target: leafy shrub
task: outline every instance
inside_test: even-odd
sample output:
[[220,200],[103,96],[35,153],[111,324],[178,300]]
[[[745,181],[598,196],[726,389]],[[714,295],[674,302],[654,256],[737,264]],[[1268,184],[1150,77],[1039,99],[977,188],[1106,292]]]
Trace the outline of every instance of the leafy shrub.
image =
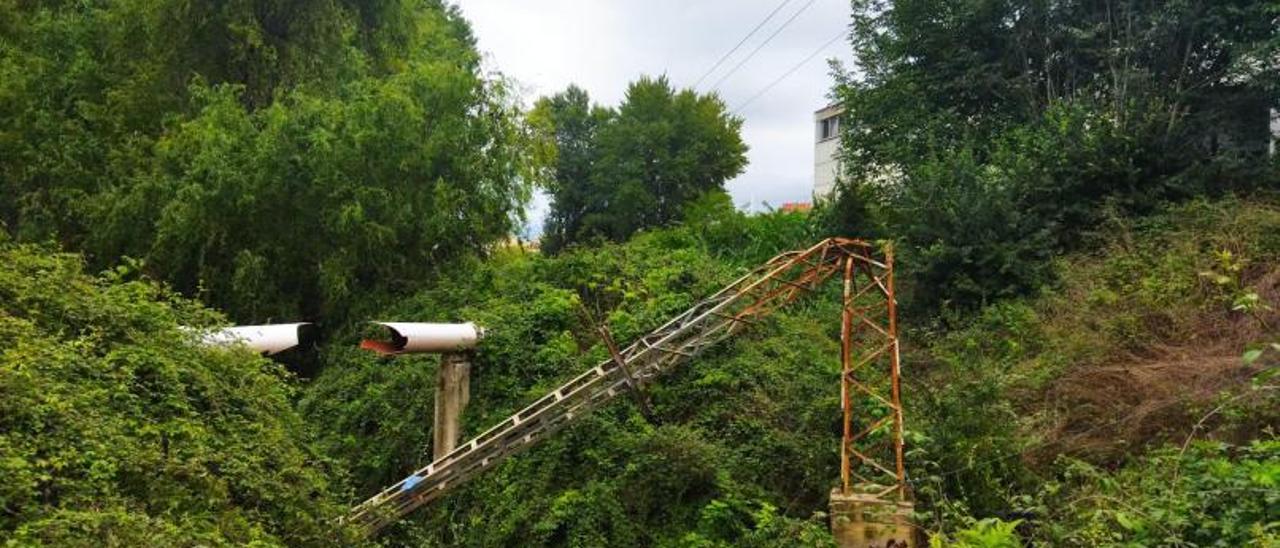
[[930,548],[936,548],[950,547],[955,548],[1018,548],[1022,546],[1022,542],[1016,533],[1015,528],[1019,525],[1019,521],[1006,522],[995,518],[991,518],[978,521],[970,527],[956,531],[953,536],[955,540],[949,541],[940,536],[934,536],[930,538]]
[[902,261],[908,311],[924,318],[937,309],[967,310],[1005,298],[1027,294],[1050,279],[1049,259],[1053,254],[1052,232],[1040,217],[1023,207],[1012,181],[993,176],[991,170],[981,164],[971,149],[937,156],[919,166],[909,182],[894,190],[883,206],[888,217],[886,230],[897,242],[903,253]]
[[334,519],[340,511],[327,462],[311,449],[300,418],[292,409],[290,379],[279,365],[240,350],[213,349],[192,345],[192,334],[179,326],[207,326],[220,319],[214,314],[147,282],[125,282],[126,268],[97,279],[84,274],[79,256],[50,253],[39,248],[4,244],[0,249],[0,442],[0,535],[19,545],[298,544],[326,544],[334,541]]
[[1077,461],[1067,462],[1062,480],[1046,486],[1042,503],[1047,516],[1037,532],[1038,537],[1055,544],[1105,546],[1191,545],[1196,546],[1274,546],[1280,538],[1280,442],[1268,439],[1241,446],[1207,442],[1193,444],[1184,451],[1170,448],[1151,455],[1113,475]]

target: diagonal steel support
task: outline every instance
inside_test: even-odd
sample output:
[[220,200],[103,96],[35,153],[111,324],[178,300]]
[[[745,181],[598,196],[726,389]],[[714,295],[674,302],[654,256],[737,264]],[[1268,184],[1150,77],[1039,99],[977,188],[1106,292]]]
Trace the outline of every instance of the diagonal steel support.
[[631,367],[621,355],[611,333],[604,323],[598,323],[597,329],[615,365],[623,372],[625,384],[644,417],[651,423],[655,422],[654,414],[646,396],[643,391],[642,379],[638,378],[632,371]]

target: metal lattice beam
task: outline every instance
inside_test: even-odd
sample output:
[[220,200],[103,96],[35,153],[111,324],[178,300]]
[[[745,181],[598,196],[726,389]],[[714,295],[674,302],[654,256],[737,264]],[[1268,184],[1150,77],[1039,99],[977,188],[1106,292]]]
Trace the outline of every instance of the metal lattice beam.
[[[841,492],[850,495],[854,481],[875,485],[888,485],[875,495],[882,497],[896,491],[897,500],[903,501],[907,498],[902,438],[903,412],[900,396],[900,359],[897,329],[892,246],[885,246],[882,260],[877,260],[870,254],[849,253],[843,260],[843,283],[841,354],[841,395],[844,433],[841,445]],[[876,368],[889,373],[888,391],[870,380]],[[859,414],[859,403],[865,410]],[[855,356],[854,347],[861,350]]]

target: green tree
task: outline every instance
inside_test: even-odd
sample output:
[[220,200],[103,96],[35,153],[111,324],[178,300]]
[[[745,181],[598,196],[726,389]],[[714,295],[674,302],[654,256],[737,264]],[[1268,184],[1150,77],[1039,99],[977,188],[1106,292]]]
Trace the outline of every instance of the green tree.
[[455,8],[435,0],[360,2],[257,0],[218,4],[168,0],[159,2],[20,3],[0,16],[0,221],[21,240],[52,241],[85,253],[94,266],[110,266],[124,254],[143,260],[147,273],[223,309],[240,322],[299,317],[341,322],[357,299],[412,287],[441,262],[479,250],[513,231],[537,171],[527,131],[503,82],[483,78],[470,29]]
[[613,112],[590,108],[585,92],[573,88],[542,103],[559,145],[569,147],[561,156],[556,184],[551,188],[552,208],[548,229],[552,251],[570,243],[602,238],[619,241],[642,229],[668,225],[681,220],[685,206],[708,193],[723,192],[724,183],[744,170],[746,147],[740,136],[741,120],[730,115],[720,99],[712,95],[700,95],[691,90],[676,91],[665,77],[653,78],[643,77],[629,86],[623,103]]
[[572,85],[563,92],[539,100],[530,115],[533,124],[550,136],[555,145],[554,176],[546,183],[548,193],[553,197],[553,207],[545,221],[542,245],[544,249],[555,251],[565,246],[582,228],[582,220],[588,211],[592,198],[600,193],[593,186],[593,171],[600,156],[598,137],[599,130],[611,121],[615,113],[608,109],[592,105],[586,91],[576,86]]
[[1031,0],[853,0],[852,44],[859,70],[842,76],[836,90],[847,112],[844,136],[845,152],[857,160],[846,164],[856,175],[888,165],[910,166],[923,152],[960,143],[977,143],[1012,125],[1033,122],[1054,104],[1083,100],[1122,123],[1149,111],[1164,116],[1161,132],[1179,137],[1169,145],[1203,146],[1211,130],[1238,140],[1262,140],[1265,105],[1280,105],[1272,91],[1280,78],[1274,51],[1280,17],[1272,1],[1252,0],[1213,2],[1120,0],[1115,2],[1043,2]]
[[825,216],[829,230],[869,225],[903,241],[905,276],[918,289],[907,306],[930,312],[947,305],[970,309],[996,297],[1032,291],[1046,281],[1044,260],[1081,245],[1108,206],[1123,213],[1147,213],[1166,201],[1275,184],[1265,160],[1267,108],[1276,105],[1280,69],[1274,53],[1280,14],[1271,2],[1252,0],[1207,3],[1182,1],[1044,2],[1025,0],[855,0],[853,4],[852,43],[858,70],[838,74],[837,97],[845,109],[842,143],[846,179]]

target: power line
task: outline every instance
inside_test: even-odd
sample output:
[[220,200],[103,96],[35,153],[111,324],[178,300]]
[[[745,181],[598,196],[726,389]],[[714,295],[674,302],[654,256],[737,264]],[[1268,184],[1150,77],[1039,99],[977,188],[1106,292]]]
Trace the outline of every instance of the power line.
[[709,69],[696,81],[693,87],[695,89],[711,74],[717,69],[750,38],[757,32],[780,11],[786,5],[792,0],[784,0],[779,4],[732,48],[726,53]]
[[736,114],[777,85],[790,76],[799,69],[846,34],[844,29],[811,53],[776,79],[736,107],[733,112]]
[[756,54],[801,14],[809,8],[816,0],[809,0],[779,27],[737,64],[712,85],[712,89],[718,89],[720,85],[750,60]]

